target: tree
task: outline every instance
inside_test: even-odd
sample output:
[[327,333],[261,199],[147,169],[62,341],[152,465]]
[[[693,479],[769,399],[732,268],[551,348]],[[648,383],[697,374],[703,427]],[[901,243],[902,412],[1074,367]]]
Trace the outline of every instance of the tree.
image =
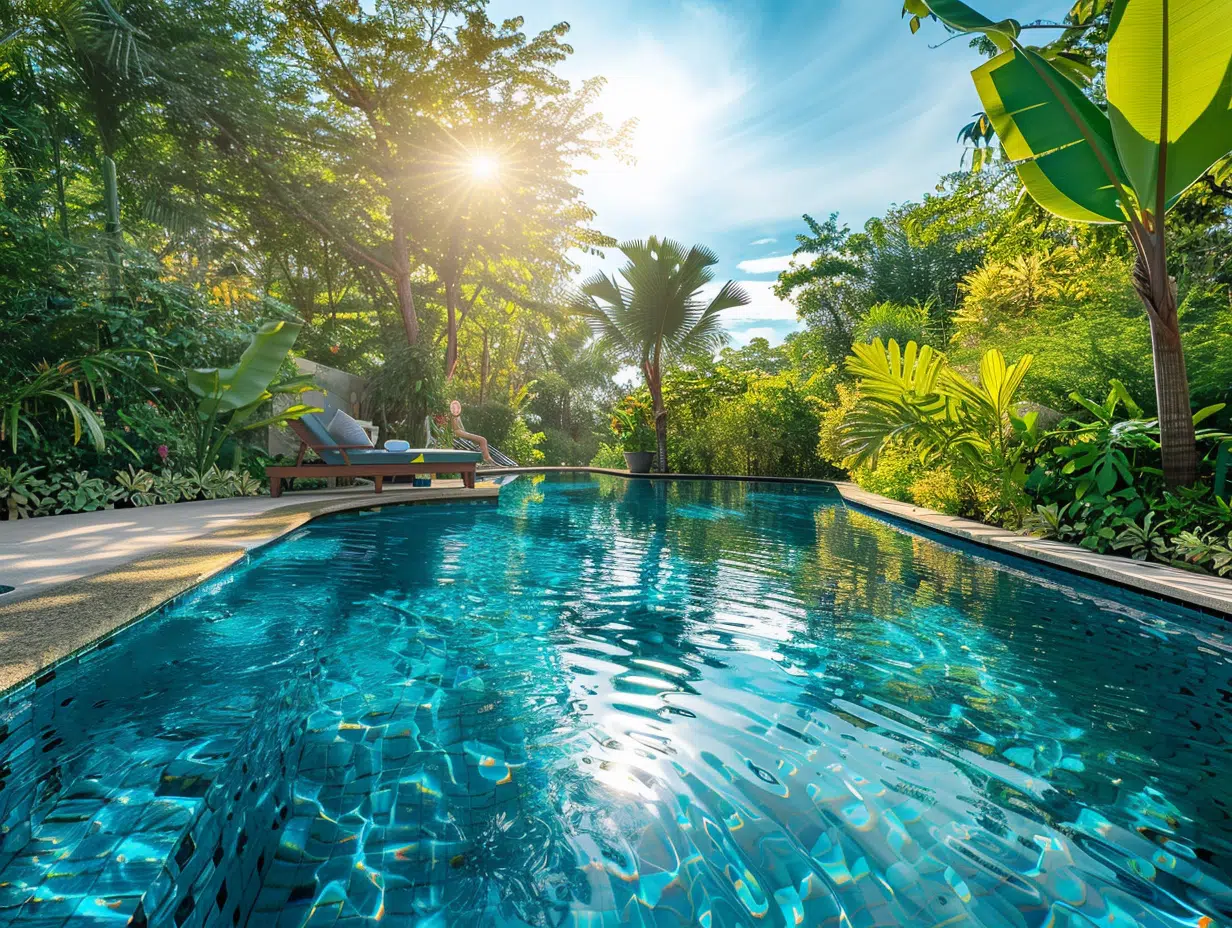
[[451,378],[458,360],[458,328],[469,301],[463,290],[469,279],[472,299],[487,280],[487,271],[509,260],[533,261],[567,270],[566,252],[609,242],[587,226],[593,217],[570,182],[578,159],[594,155],[610,139],[600,118],[590,110],[601,84],[589,81],[576,90],[552,69],[572,51],[563,41],[569,25],[562,23],[530,37],[523,33],[520,17],[493,24],[480,0],[382,0],[370,5],[334,0],[277,0],[278,24],[272,50],[283,67],[313,91],[302,107],[302,129],[277,135],[276,142],[314,159],[322,152],[333,184],[341,180],[374,203],[371,241],[348,236],[333,214],[294,188],[268,154],[260,158],[251,140],[246,143],[277,197],[352,258],[391,281],[409,345],[419,341],[421,321],[412,284],[435,285],[445,308],[445,374]]
[[1232,0],[1115,0],[1108,26],[1105,84],[1107,111],[1089,97],[1067,67],[1059,67],[1055,45],[1041,48],[1021,44],[1022,25],[1011,19],[995,23],[958,0],[909,0],[904,10],[918,16],[931,14],[955,32],[981,34],[1000,52],[972,74],[985,111],[1028,193],[1045,209],[1071,222],[1123,225],[1135,248],[1134,284],[1150,320],[1163,469],[1169,486],[1191,485],[1197,476],[1197,454],[1187,373],[1178,320],[1176,282],[1169,272],[1166,213],[1192,184],[1232,150],[1232,47],[1225,24],[1232,18]]
[[712,269],[719,257],[705,246],[695,245],[686,253],[681,243],[652,236],[648,241],[628,241],[618,246],[628,260],[619,272],[625,283],[600,271],[585,280],[571,301],[571,309],[588,320],[597,335],[627,362],[637,365],[644,375],[653,403],[658,448],[657,463],[660,473],[668,473],[667,440],[667,413],[663,401],[663,368],[668,362],[698,353],[715,351],[727,339],[719,318],[721,311],[749,304],[749,297],[735,281],[727,281],[707,304],[700,292],[714,279]]
[[830,363],[841,363],[858,333],[862,318],[878,303],[927,306],[935,328],[944,333],[958,301],[958,283],[978,265],[982,252],[979,247],[959,248],[969,236],[932,221],[930,197],[921,204],[910,203],[892,208],[885,217],[868,220],[862,232],[853,233],[832,213],[824,224],[807,215],[803,216],[810,233],[798,235],[795,256],[809,261],[797,264],[780,274],[774,292],[781,298],[794,300],[801,318],[812,328],[821,329]]

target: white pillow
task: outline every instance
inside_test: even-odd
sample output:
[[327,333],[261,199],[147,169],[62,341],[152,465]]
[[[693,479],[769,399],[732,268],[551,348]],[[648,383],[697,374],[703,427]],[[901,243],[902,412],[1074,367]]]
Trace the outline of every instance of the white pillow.
[[338,445],[360,445],[371,447],[372,443],[367,433],[359,423],[342,410],[337,410],[327,429]]

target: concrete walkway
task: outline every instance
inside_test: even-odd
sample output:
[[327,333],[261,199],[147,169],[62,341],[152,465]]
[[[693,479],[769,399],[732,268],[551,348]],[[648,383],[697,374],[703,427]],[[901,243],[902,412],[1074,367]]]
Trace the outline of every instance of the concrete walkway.
[[240,560],[250,550],[284,535],[315,517],[336,512],[382,506],[439,501],[496,501],[500,489],[494,485],[465,489],[459,481],[435,481],[430,489],[396,485],[377,495],[365,487],[284,494],[279,500],[255,497],[48,517],[26,521],[0,523],[0,583],[17,588],[0,596],[0,694],[65,659],[77,655],[163,603]]
[[438,481],[430,488],[415,488],[392,485],[378,497],[367,487],[285,493],[281,498],[247,497],[65,515],[0,523],[0,583],[16,589],[0,598],[0,604],[43,592],[55,586],[110,569],[176,543],[216,533],[247,523],[260,514],[310,504],[353,501],[370,506],[455,497],[462,485],[460,480]]

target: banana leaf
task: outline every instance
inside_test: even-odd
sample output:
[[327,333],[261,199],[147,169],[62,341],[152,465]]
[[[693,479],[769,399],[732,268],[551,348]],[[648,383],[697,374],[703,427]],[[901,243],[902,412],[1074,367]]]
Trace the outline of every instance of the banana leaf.
[[303,326],[299,324],[280,321],[265,324],[253,334],[252,339],[236,365],[228,368],[191,369],[187,375],[187,384],[192,393],[202,399],[197,408],[199,415],[204,419],[240,409],[262,401]]
[[1232,0],[1117,0],[1113,7],[1108,40],[1106,85],[1111,126],[1119,157],[1144,209],[1156,211],[1157,196],[1162,192],[1166,209],[1232,147]]
[[1127,219],[1117,187],[1129,187],[1121,166],[1108,117],[1074,84],[1035,51],[1017,48],[999,55],[972,73],[976,88],[1005,151],[1033,199],[1047,210],[1068,220],[1095,223],[1117,223]]

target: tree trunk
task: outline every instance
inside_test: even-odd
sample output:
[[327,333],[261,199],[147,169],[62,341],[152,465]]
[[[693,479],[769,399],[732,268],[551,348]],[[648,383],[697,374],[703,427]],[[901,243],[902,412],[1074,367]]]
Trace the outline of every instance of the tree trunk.
[[405,224],[398,213],[394,212],[392,219],[394,266],[397,299],[408,343],[411,347],[417,344],[419,336],[419,327],[411,285],[411,270],[408,241]]
[[1161,461],[1167,487],[1191,486],[1196,482],[1198,461],[1187,374],[1178,320],[1176,283],[1167,273],[1162,230],[1159,238],[1138,245],[1139,253],[1133,272],[1133,282],[1150,320],[1161,450]]
[[664,474],[668,473],[667,466],[667,413],[663,402],[660,372],[648,362],[646,370],[647,385],[652,397],[657,445],[656,463],[659,473]]
[[102,165],[105,217],[105,235],[107,246],[109,288],[113,296],[121,289],[122,281],[121,274],[122,230],[118,194],[118,185],[115,161],[108,155],[103,155]]
[[445,377],[447,381],[452,379],[458,362],[457,300],[459,285],[454,281],[447,281],[445,288],[445,297],[447,313],[447,337],[445,361]]
[[482,407],[486,399],[488,377],[490,376],[490,340],[488,331],[484,330],[481,364],[479,401]]
[[1166,484],[1170,487],[1191,486],[1197,481],[1197,452],[1186,366],[1178,324],[1174,288],[1171,297],[1150,316],[1157,405],[1159,421],[1162,464]]

